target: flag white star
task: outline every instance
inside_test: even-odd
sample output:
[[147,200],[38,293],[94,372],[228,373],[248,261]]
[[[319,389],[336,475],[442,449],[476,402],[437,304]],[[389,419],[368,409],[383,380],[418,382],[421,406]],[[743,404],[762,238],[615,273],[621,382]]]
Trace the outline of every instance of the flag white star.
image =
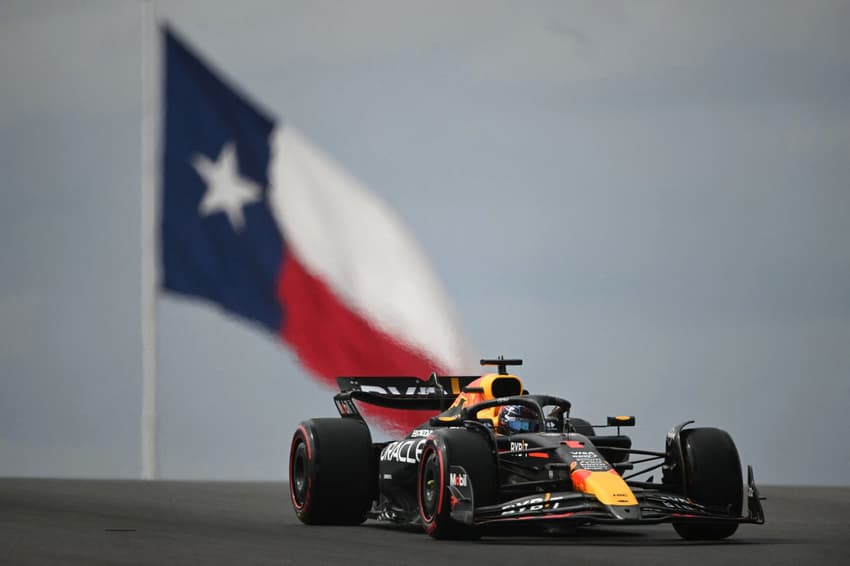
[[234,142],[228,142],[223,148],[216,161],[211,161],[203,154],[196,154],[193,159],[192,164],[207,186],[207,190],[199,205],[199,213],[203,216],[207,216],[216,212],[222,212],[226,213],[231,224],[235,231],[240,232],[244,227],[245,222],[243,212],[244,206],[261,200],[261,189],[256,183],[239,175],[235,146]]

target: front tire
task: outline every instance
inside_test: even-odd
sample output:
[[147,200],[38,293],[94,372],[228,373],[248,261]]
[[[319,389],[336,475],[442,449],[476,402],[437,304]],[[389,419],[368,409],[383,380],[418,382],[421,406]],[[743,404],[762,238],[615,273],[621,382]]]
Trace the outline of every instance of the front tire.
[[377,487],[376,463],[369,430],[365,423],[351,419],[328,418],[324,419],[312,419],[302,422],[294,433],[291,445],[289,463],[289,483],[290,499],[297,518],[306,524],[343,525],[359,524],[364,521],[373,501]]
[[460,466],[465,470],[472,487],[474,507],[489,505],[495,503],[498,491],[498,481],[497,464],[488,439],[480,432],[462,429],[451,429],[440,432],[438,436],[427,441],[420,460],[417,487],[420,516],[426,533],[437,539],[473,539],[480,536],[480,531],[475,527],[458,522],[451,517],[452,497],[449,487],[449,466]]
[[[730,435],[725,431],[714,428],[696,428],[683,431],[681,435],[682,449],[685,466],[683,471],[685,495],[699,504],[718,509],[726,510],[730,517],[739,517],[742,509],[743,491],[743,481],[739,456],[735,445]],[[682,538],[693,540],[717,540],[729,537],[737,531],[738,523],[673,523],[673,527]]]

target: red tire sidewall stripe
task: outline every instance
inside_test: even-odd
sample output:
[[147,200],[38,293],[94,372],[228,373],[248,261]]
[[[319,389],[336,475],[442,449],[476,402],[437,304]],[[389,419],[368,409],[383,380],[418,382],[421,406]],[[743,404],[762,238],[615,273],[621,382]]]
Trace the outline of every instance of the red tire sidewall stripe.
[[306,492],[303,503],[299,504],[296,498],[293,486],[293,468],[295,449],[300,440],[306,445],[308,465],[312,463],[312,452],[307,429],[301,424],[293,437],[290,451],[289,472],[289,487],[291,500],[296,511],[299,516],[304,514],[308,510],[310,501],[312,482],[310,475],[310,467],[308,467],[305,479],[306,485]]
[[[420,483],[418,491],[418,495],[420,515],[426,527],[426,532],[431,533],[436,527],[436,519],[442,509],[443,499],[445,488],[444,465],[442,453],[436,446],[430,445],[425,450],[420,461],[419,471]],[[438,501],[430,521],[425,515],[422,499],[422,492],[421,479],[423,476],[423,470],[426,462],[431,451],[435,452],[438,457],[440,473],[440,479]]]

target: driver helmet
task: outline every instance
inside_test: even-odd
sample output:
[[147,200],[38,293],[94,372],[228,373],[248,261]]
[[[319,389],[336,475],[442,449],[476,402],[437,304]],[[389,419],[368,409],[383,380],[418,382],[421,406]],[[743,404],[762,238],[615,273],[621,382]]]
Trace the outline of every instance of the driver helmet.
[[498,419],[497,432],[504,435],[508,435],[525,432],[537,432],[539,427],[539,419],[537,413],[532,409],[523,405],[505,405],[500,409]]

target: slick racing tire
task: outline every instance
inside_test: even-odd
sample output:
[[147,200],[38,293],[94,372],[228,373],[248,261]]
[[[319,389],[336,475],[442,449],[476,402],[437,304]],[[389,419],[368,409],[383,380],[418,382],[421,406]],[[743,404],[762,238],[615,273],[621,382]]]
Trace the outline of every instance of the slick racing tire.
[[[739,456],[735,445],[730,435],[725,431],[714,428],[696,428],[682,431],[681,437],[684,462],[684,487],[686,496],[698,503],[712,508],[726,510],[730,517],[739,517],[742,509],[743,491],[743,481]],[[716,540],[731,536],[738,529],[738,523],[673,523],[675,530],[681,537],[691,540]]]
[[419,510],[424,529],[430,536],[439,539],[474,539],[480,536],[479,529],[454,520],[450,515],[453,497],[449,489],[450,466],[460,466],[465,470],[472,489],[474,508],[494,504],[498,493],[498,482],[497,465],[489,439],[480,432],[463,429],[449,429],[440,432],[426,442],[420,461],[417,486]]
[[369,430],[365,423],[351,419],[335,418],[319,418],[303,421],[297,428],[292,439],[289,462],[289,484],[290,498],[296,515],[304,524],[349,525],[362,523],[365,519],[376,493],[377,485],[376,461]]

